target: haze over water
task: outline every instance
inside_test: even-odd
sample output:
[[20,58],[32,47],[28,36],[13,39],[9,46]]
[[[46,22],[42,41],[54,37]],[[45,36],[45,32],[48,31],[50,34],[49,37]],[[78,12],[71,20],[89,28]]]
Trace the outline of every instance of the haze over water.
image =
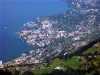
[[[15,57],[13,56],[18,56],[25,52],[28,52],[34,48],[26,44],[19,39],[17,35],[13,34],[14,33],[19,31],[25,28],[25,27],[21,25],[21,22],[28,22],[33,20],[38,17],[54,15],[60,13],[65,13],[68,8],[66,2],[65,2],[61,0],[0,0],[0,60],[2,60],[4,62],[8,60],[10,58]],[[8,28],[5,28],[6,27]]]

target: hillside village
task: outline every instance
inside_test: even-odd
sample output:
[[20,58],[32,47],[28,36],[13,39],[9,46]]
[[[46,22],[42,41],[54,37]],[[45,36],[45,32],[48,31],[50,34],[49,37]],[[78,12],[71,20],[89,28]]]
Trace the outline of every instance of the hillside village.
[[57,74],[62,75],[72,75],[70,74],[75,75],[77,72],[78,74],[79,75],[94,75],[92,74],[97,75],[97,74],[99,75],[100,73],[100,42],[98,42],[94,44],[93,45],[92,47],[87,49],[88,50],[80,51],[79,50],[78,55],[77,53],[69,58],[68,59],[69,55],[68,54],[61,56],[55,58],[46,63],[35,63],[28,65],[29,64],[23,65],[12,65],[8,67],[2,68],[2,69],[5,73],[5,69],[7,72],[7,70],[13,74],[14,75],[25,75],[26,72],[26,75],[28,71],[28,73],[32,73],[32,75],[56,75],[54,74],[59,75]]

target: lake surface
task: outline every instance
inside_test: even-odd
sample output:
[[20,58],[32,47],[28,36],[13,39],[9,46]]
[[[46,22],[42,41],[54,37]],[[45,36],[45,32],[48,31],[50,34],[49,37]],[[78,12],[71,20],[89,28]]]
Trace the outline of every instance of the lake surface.
[[[21,25],[21,22],[28,22],[33,20],[38,17],[43,17],[53,15],[60,13],[64,13],[66,12],[68,8],[66,2],[61,0],[0,0],[0,60],[2,60],[4,62],[11,58],[15,56],[18,56],[25,52],[28,52],[33,49],[33,47],[28,45],[23,42],[18,37],[18,35],[14,34],[13,33],[17,32],[25,28],[25,27]],[[6,27],[8,28],[5,28]]]

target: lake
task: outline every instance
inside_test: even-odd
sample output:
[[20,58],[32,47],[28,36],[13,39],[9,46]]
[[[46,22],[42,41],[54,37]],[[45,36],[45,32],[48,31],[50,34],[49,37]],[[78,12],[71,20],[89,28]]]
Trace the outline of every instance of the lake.
[[28,22],[33,20],[38,17],[43,17],[57,14],[61,13],[65,13],[66,12],[68,8],[66,2],[61,0],[0,0],[0,61],[1,59],[4,63],[5,62],[9,59],[15,56],[18,56],[25,52],[28,52],[33,49],[33,47],[28,45],[18,38],[18,35],[14,34],[13,33],[17,32],[25,28],[25,27],[21,25],[21,22]]

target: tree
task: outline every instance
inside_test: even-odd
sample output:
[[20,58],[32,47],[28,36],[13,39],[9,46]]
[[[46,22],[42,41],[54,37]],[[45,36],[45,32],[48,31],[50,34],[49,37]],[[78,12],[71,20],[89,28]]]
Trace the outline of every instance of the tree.
[[22,75],[35,75],[33,72],[29,71],[25,71]]
[[62,75],[63,71],[64,70],[53,70],[51,74],[52,75]]
[[12,75],[12,73],[6,69],[6,71],[0,70],[0,75]]
[[94,55],[97,55],[99,53],[96,51],[95,50]]
[[79,58],[79,62],[81,62],[81,60],[83,59]]

